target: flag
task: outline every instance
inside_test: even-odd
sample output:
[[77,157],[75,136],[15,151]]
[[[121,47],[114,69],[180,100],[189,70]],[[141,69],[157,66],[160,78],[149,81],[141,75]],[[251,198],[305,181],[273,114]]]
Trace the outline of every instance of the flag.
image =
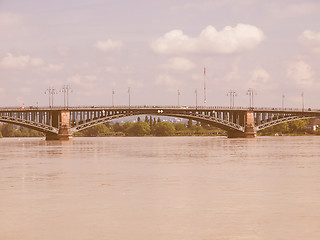
[[204,66],[204,75],[206,75],[206,68]]

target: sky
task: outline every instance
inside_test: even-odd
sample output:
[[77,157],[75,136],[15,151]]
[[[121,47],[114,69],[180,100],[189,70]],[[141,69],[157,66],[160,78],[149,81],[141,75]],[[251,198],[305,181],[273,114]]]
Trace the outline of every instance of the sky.
[[[229,106],[230,99],[227,93],[231,90],[236,92],[235,106],[249,107],[248,89],[254,89],[254,107],[280,107],[301,108],[302,106],[320,109],[320,0],[161,0],[157,1],[143,0],[27,0],[0,0],[0,107],[13,106],[48,106],[49,95],[44,93],[51,86],[58,92],[54,96],[54,106],[63,106],[64,96],[60,89],[67,84],[72,90],[69,95],[69,105],[74,106],[103,106],[112,105],[112,97],[114,105],[129,105],[129,87],[131,105],[187,105]],[[204,85],[206,85],[206,104],[205,99]]]

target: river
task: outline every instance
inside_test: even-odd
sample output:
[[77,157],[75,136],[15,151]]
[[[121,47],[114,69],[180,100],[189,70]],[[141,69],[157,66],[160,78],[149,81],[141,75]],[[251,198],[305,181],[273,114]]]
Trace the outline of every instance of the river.
[[70,142],[48,141],[38,138],[0,138],[0,239],[9,240],[62,240],[66,239],[91,240],[105,239],[112,240],[299,240],[320,240],[320,137],[282,137],[258,137],[254,139],[228,139],[224,137],[145,137],[75,138]]

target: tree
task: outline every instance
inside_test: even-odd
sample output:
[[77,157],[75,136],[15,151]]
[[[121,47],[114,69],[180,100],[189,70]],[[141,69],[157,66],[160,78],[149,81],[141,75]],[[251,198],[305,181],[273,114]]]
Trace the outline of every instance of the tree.
[[190,129],[191,128],[193,124],[191,118],[190,120],[189,118],[187,127]]
[[114,132],[119,132],[123,131],[123,127],[117,122],[116,123],[112,125],[112,128]]
[[160,117],[158,117],[157,122],[158,123],[162,122],[161,121]]
[[140,122],[141,120],[139,116],[137,119],[137,122]]
[[83,135],[86,136],[92,137],[99,136],[103,136],[107,133],[111,131],[109,129],[106,125],[102,124],[98,124],[100,125],[96,125],[87,129],[83,131]]
[[149,123],[149,121],[148,116],[145,116],[145,122],[148,123]]
[[175,130],[178,131],[183,131],[187,130],[186,126],[184,124],[180,123],[176,123],[175,125],[174,123]]
[[154,129],[154,134],[157,136],[171,136],[175,134],[175,129],[173,124],[166,122],[161,122],[157,123]]
[[12,124],[3,124],[2,129],[2,133],[3,137],[14,137],[14,129]]
[[130,126],[130,127],[126,129],[126,134],[128,134],[130,136],[144,136],[150,134],[150,127],[148,123],[140,121],[138,121]]
[[153,127],[153,120],[151,115],[150,117],[150,125],[149,123],[150,127]]

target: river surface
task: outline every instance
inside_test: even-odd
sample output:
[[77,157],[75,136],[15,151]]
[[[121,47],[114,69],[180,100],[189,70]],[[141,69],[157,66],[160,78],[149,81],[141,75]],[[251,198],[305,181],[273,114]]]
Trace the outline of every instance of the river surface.
[[70,142],[48,141],[38,138],[0,139],[0,239],[7,240],[98,240],[102,239],[115,240],[320,240],[320,137],[305,137],[258,137],[254,139],[228,139],[224,137],[156,137],[134,138],[125,137],[113,138],[75,138]]

